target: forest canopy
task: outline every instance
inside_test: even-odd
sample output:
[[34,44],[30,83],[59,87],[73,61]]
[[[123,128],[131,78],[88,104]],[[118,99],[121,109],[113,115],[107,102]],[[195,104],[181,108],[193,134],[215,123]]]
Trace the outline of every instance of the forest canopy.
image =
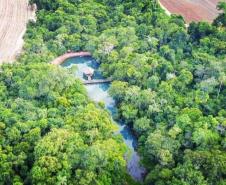
[[167,16],[155,0],[29,0],[38,5],[37,21],[29,23],[25,38],[24,52],[14,65],[2,65],[0,80],[0,184],[41,184],[118,185],[131,184],[126,171],[126,162],[123,157],[126,151],[122,139],[114,134],[115,128],[107,111],[90,101],[81,82],[73,77],[70,71],[52,66],[48,63],[68,50],[77,51],[85,50],[91,52],[93,56],[101,65],[101,69],[105,77],[110,77],[114,80],[109,91],[110,95],[116,100],[118,111],[118,119],[123,120],[131,127],[138,139],[138,151],[142,160],[142,164],[147,170],[144,181],[145,185],[226,185],[226,140],[225,136],[226,120],[226,3],[220,2],[218,8],[222,11],[212,24],[205,22],[191,23],[187,29],[183,18],[177,15]]

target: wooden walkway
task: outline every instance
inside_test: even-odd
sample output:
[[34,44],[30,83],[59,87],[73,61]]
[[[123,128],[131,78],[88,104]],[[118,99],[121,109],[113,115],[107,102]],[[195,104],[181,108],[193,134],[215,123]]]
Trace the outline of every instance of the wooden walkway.
[[83,83],[85,85],[98,84],[104,83],[108,83],[112,82],[112,79],[109,78],[107,79],[93,80],[84,80]]
[[71,58],[76,57],[91,56],[91,53],[87,52],[80,51],[82,52],[73,52],[65,53],[65,54],[58,57],[51,62],[51,64],[58,65],[59,65],[65,62],[65,60]]

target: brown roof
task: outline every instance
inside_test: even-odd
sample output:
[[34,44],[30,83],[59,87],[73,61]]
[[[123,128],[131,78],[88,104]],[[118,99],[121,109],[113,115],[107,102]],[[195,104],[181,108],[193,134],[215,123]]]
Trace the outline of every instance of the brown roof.
[[87,68],[82,72],[86,75],[93,75],[94,71],[95,70],[89,67]]

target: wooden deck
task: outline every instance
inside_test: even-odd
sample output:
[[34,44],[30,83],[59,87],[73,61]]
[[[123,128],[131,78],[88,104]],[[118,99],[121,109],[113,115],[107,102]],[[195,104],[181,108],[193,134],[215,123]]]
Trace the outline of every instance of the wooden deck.
[[58,65],[59,65],[65,62],[65,60],[70,58],[77,57],[87,56],[91,56],[91,53],[87,52],[86,52],[80,51],[82,52],[73,52],[65,53],[65,54],[58,57],[51,62],[51,64]]
[[112,82],[112,79],[109,78],[107,79],[93,80],[84,80],[83,83],[85,85],[98,84],[104,83],[108,83]]

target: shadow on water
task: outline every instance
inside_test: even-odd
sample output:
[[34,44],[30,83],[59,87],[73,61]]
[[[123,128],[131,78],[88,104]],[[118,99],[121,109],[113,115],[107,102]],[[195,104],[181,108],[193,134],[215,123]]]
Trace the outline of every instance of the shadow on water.
[[[127,168],[128,172],[134,179],[138,181],[142,181],[144,176],[145,170],[141,165],[140,167],[140,158],[138,154],[135,149],[137,148],[137,140],[135,136],[133,134],[130,128],[122,121],[117,121],[119,122],[114,122],[118,125],[119,129],[117,133],[122,135],[124,141],[128,148],[129,148],[130,152],[129,156],[126,157],[127,163]],[[115,102],[112,97],[108,94],[108,90],[111,84],[107,83],[102,83],[104,84],[100,84],[86,85],[86,87],[88,95],[93,101],[98,102],[103,102],[105,103],[105,107],[111,114],[113,118],[117,114],[117,110],[115,104]],[[101,72],[99,69],[99,63],[98,63],[91,57],[76,57],[66,60],[62,65],[62,67],[69,68],[70,68],[75,65],[77,66],[77,71],[75,72],[75,76],[81,79],[84,79],[83,72],[87,67],[92,67],[95,71],[93,79],[103,79],[103,75],[102,77]]]

